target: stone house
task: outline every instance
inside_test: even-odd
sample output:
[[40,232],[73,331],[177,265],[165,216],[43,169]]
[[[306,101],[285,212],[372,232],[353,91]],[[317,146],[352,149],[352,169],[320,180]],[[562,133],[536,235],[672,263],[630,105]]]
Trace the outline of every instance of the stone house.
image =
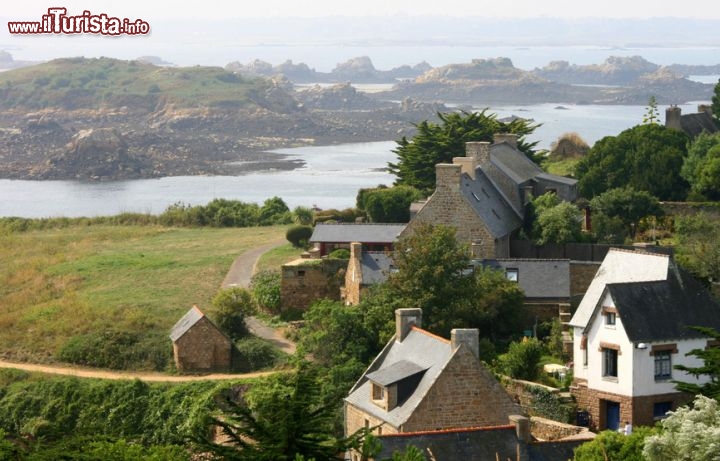
[[389,274],[393,269],[392,254],[387,252],[375,252],[363,251],[361,242],[353,242],[350,247],[350,257],[345,275],[345,280],[341,296],[345,301],[345,305],[355,305],[359,303],[362,296],[367,289],[371,286],[378,283],[384,282]]
[[599,430],[617,429],[621,421],[628,421],[635,425],[650,425],[689,400],[689,396],[676,391],[674,381],[704,383],[704,377],[697,378],[673,368],[677,364],[693,367],[703,365],[696,357],[686,355],[689,351],[714,346],[708,338],[689,327],[698,326],[720,328],[720,306],[705,288],[684,271],[667,255],[611,249],[608,253],[570,322],[573,332],[574,382],[571,390],[580,408],[589,412],[591,427]]
[[280,296],[283,308],[306,309],[316,300],[323,299],[340,300],[342,286],[344,278],[344,272],[347,266],[347,260],[342,259],[314,258],[300,258],[281,266]]
[[477,329],[457,329],[452,331],[450,341],[421,329],[422,310],[418,309],[397,309],[396,314],[396,334],[353,387],[345,400],[345,434],[351,434],[362,428],[374,427],[377,435],[507,425],[510,415],[519,414],[519,407],[479,360],[479,333]]
[[687,114],[683,115],[680,107],[674,106],[666,108],[666,115],[665,126],[683,132],[693,140],[703,132],[710,134],[716,133],[720,131],[720,125],[714,117],[712,113],[712,106],[708,104],[702,104],[698,106],[698,113]]
[[573,201],[577,198],[576,180],[546,173],[525,156],[517,147],[517,137],[510,134],[496,134],[494,144],[483,142],[466,142],[466,156],[453,158],[453,164],[436,164],[436,190],[424,203],[414,205],[411,221],[401,233],[400,238],[410,235],[417,227],[426,224],[441,224],[457,228],[457,238],[472,247],[473,257],[482,259],[510,258],[510,238],[523,224],[525,205],[535,196],[550,192],[556,193],[562,200]]
[[217,371],[229,371],[232,363],[232,352],[233,346],[232,342],[197,306],[193,306],[173,327],[169,336],[173,344],[173,354],[177,370],[182,373],[191,373]]
[[392,251],[396,240],[406,224],[345,223],[318,223],[315,227],[309,241],[315,248],[315,252],[321,257],[325,256],[337,249],[349,249],[352,242],[358,242],[362,244],[364,251]]

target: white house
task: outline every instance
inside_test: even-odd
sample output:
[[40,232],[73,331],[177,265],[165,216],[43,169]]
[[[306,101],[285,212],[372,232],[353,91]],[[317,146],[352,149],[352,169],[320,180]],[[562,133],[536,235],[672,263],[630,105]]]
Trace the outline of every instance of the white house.
[[572,390],[580,409],[588,410],[591,426],[596,429],[617,429],[621,421],[628,421],[636,425],[651,425],[668,412],[689,401],[689,396],[677,391],[672,380],[701,383],[705,377],[698,378],[672,368],[679,364],[693,367],[703,365],[696,357],[686,355],[689,351],[715,346],[708,338],[688,327],[693,326],[720,328],[720,306],[706,289],[684,271],[668,255],[612,249],[608,253],[570,322],[573,331],[574,379]]

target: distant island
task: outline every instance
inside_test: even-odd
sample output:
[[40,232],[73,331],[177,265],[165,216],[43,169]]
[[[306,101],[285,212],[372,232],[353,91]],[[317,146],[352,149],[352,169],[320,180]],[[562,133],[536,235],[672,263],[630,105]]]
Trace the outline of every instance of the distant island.
[[[337,65],[331,72],[318,72],[306,65],[288,61],[276,67],[258,60],[247,64],[231,63],[224,67],[176,67],[153,55],[128,61],[106,58],[66,58],[0,72],[0,178],[109,180],[185,175],[239,174],[249,170],[294,168],[299,165],[267,150],[279,147],[397,139],[413,132],[413,123],[434,118],[438,112],[447,111],[446,102],[461,107],[486,107],[491,105],[548,103],[644,105],[652,95],[660,105],[709,100],[715,86],[687,80],[686,73],[714,75],[719,66],[659,66],[639,57],[610,57],[603,64],[578,66],[560,60],[530,71],[517,69],[509,58],[480,59],[434,68],[425,63],[378,71],[368,57],[359,57]],[[386,90],[369,93],[360,92],[349,82],[385,84]],[[0,56],[0,62],[14,62],[7,52]],[[300,89],[296,84],[317,84]]]

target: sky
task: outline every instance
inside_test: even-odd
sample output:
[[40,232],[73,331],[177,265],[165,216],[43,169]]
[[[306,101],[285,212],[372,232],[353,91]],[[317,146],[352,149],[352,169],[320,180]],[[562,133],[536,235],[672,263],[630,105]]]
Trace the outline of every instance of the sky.
[[318,17],[339,15],[348,16],[439,15],[465,17],[470,16],[499,17],[552,17],[575,18],[593,17],[630,18],[665,17],[720,19],[720,8],[715,0],[696,0],[689,2],[662,0],[605,0],[601,2],[593,2],[582,0],[391,0],[245,0],[234,2],[219,0],[189,1],[114,0],[16,1],[4,0],[0,16],[5,19],[33,19],[40,16],[51,6],[67,7],[69,14],[81,14],[84,9],[96,14],[106,13],[110,16],[149,20],[211,18],[224,19],[238,17]]

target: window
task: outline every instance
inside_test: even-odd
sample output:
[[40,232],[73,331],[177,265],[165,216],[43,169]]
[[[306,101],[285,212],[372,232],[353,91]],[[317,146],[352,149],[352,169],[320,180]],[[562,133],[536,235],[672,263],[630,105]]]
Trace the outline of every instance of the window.
[[583,352],[583,366],[587,367],[588,365],[588,349],[586,348],[584,348],[582,352]]
[[672,410],[672,402],[656,402],[653,406],[653,416],[654,420],[657,420],[665,418],[667,413]]
[[505,272],[506,279],[510,281],[517,282],[518,280],[519,274],[519,270],[515,268],[507,268]]
[[606,348],[602,348],[603,360],[603,377],[611,377],[618,378],[618,350],[614,349]]
[[612,312],[607,312],[605,315],[605,321],[606,325],[614,326],[616,323],[616,314]]
[[372,388],[372,399],[375,400],[384,400],[385,392],[383,391],[385,391],[384,387],[377,384],[373,383]]
[[661,351],[655,351],[654,356],[654,374],[655,380],[664,380],[671,379],[672,365],[671,350],[663,350]]

